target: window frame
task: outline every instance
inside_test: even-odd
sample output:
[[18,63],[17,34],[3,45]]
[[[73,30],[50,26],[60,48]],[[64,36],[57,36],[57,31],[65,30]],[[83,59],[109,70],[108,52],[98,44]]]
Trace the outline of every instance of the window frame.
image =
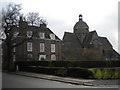
[[[16,52],[16,47],[13,47],[13,52]],[[13,43],[14,46],[16,43]]]
[[55,60],[54,61],[56,60],[56,55],[55,54],[51,54],[51,60]]
[[40,52],[45,52],[45,43],[40,43]]
[[37,60],[41,61],[42,59],[43,57],[45,61],[46,58],[46,55],[39,54],[39,59]]
[[55,39],[55,34],[50,34],[50,39],[55,40],[56,38]]
[[33,48],[33,46],[32,42],[27,42],[27,50],[28,52],[32,52]]
[[32,60],[33,56],[31,53],[28,53],[27,55],[27,59],[28,61]]
[[45,33],[41,32],[39,32],[39,38],[41,39],[45,39]]
[[56,52],[56,48],[55,44],[51,44],[51,52],[54,53]]
[[30,38],[32,37],[33,32],[31,31],[27,31],[27,37]]

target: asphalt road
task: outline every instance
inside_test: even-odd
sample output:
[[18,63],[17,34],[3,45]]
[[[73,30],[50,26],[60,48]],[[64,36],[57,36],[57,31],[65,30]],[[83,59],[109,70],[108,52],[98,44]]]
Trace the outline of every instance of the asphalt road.
[[64,83],[60,82],[47,80],[36,78],[23,76],[15,75],[6,73],[2,73],[2,88],[90,88],[87,86],[77,85],[73,85],[68,83]]

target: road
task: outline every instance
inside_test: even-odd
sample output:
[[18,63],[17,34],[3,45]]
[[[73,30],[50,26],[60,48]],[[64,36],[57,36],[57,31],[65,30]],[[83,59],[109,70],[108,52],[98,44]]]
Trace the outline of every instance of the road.
[[86,88],[89,86],[74,85],[68,83],[64,83],[55,81],[47,80],[37,78],[22,76],[16,75],[4,73],[2,73],[2,80],[3,78],[2,83],[2,87],[5,88]]
[[[100,89],[105,88],[105,90],[106,90],[106,87],[94,86],[89,86],[77,85],[66,83],[55,81],[48,80],[36,78],[24,76],[16,75],[14,74],[2,73],[2,76],[0,76],[0,79],[2,79],[2,88],[88,88],[88,89],[92,88],[90,89],[94,88],[98,88],[98,89],[99,90],[99,88],[102,88]],[[112,87],[108,87],[107,90],[109,89],[110,90],[110,89],[113,90],[118,90],[118,89],[113,87],[112,89]]]

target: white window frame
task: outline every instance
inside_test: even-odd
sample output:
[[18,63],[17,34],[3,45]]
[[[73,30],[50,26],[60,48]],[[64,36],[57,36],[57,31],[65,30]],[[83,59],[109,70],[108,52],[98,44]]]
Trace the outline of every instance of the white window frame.
[[32,51],[32,42],[27,42],[27,50],[28,52]]
[[27,37],[30,38],[32,37],[32,31],[27,31]]
[[43,59],[42,58],[46,59],[46,55],[39,55],[39,61]]
[[45,44],[44,43],[40,43],[40,52],[45,52]]
[[56,55],[54,54],[51,55],[51,60],[56,60]]
[[50,39],[55,40],[55,34],[50,34]]
[[39,35],[40,39],[44,39],[45,37],[45,33],[40,32]]
[[55,44],[51,44],[51,52],[54,53],[55,51]]

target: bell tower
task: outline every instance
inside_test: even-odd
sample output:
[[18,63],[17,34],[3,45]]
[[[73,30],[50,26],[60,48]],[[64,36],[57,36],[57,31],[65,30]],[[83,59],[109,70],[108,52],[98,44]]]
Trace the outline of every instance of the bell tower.
[[89,28],[87,24],[83,21],[83,17],[80,13],[79,18],[79,20],[75,25],[73,29],[74,29],[74,32],[77,36],[81,42],[82,44],[86,36],[89,32]]

